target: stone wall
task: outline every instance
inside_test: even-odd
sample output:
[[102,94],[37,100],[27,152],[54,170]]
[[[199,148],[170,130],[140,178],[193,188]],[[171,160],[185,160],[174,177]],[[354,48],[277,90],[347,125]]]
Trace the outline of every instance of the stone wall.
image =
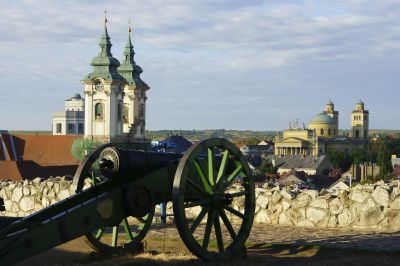
[[[400,181],[394,181],[390,183],[379,182],[372,184],[358,185],[348,190],[340,190],[330,193],[313,190],[291,190],[285,187],[261,188],[256,188],[256,195],[257,201],[256,208],[255,223],[266,224],[275,224],[312,227],[327,228],[341,228],[382,231],[400,231]],[[4,199],[6,211],[0,214],[6,216],[25,216],[68,197],[72,194],[71,181],[64,177],[58,177],[45,180],[38,178],[31,181],[9,182],[0,182],[0,197]],[[235,209],[243,210],[243,201],[239,198],[235,198],[233,205]],[[200,212],[200,206],[190,210],[194,216]],[[169,202],[167,206],[167,212],[172,214],[172,206]]]
[[36,178],[31,181],[26,180],[14,182],[10,181],[0,181],[0,198],[3,198],[6,211],[0,212],[0,216],[16,216],[23,217],[50,205],[58,201],[66,198],[75,193],[71,187],[72,180],[67,177],[55,177],[44,180],[40,178]]
[[[336,191],[332,193],[321,193],[315,190],[292,191],[286,188],[256,188],[257,203],[255,221],[257,223],[290,225],[326,228],[345,228],[382,231],[396,231],[400,230],[400,182],[394,181],[390,183],[386,183],[380,181],[374,184],[357,185],[347,191],[343,190]],[[238,205],[234,208],[240,209]]]

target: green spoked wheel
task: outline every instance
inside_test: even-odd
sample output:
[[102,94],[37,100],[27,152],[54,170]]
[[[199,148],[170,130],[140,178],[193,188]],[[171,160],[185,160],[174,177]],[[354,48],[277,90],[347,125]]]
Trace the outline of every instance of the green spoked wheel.
[[[253,223],[255,208],[255,195],[254,182],[247,162],[237,147],[225,139],[213,138],[201,142],[193,146],[188,150],[180,161],[174,178],[173,189],[173,206],[175,222],[180,236],[189,250],[201,259],[209,261],[222,260],[229,260],[241,255],[245,250],[244,245],[249,235]],[[234,204],[239,202],[240,208],[234,208]]]
[[[154,216],[155,208],[153,205],[148,214],[142,217],[135,217],[131,216],[123,218],[119,224],[101,228],[85,235],[88,244],[95,250],[100,252],[109,253],[132,252],[136,252],[141,249],[141,243],[150,228]],[[108,147],[113,146],[110,144],[105,144],[95,150],[85,158],[84,162],[81,163],[74,177],[73,184],[77,193],[84,190],[87,179],[90,179],[91,186],[106,179],[106,177],[101,175],[98,169],[98,159],[102,151]]]

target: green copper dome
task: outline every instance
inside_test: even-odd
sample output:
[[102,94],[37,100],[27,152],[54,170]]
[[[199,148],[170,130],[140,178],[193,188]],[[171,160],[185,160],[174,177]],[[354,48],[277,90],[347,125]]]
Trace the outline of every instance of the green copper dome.
[[111,51],[111,45],[110,38],[108,34],[106,25],[105,23],[104,30],[99,43],[100,51],[98,55],[92,60],[91,64],[93,67],[93,71],[84,78],[86,80],[90,80],[97,77],[101,77],[105,80],[122,80],[123,78],[117,71],[118,66],[120,66],[120,62],[112,56]]
[[144,86],[148,87],[147,86],[147,84],[140,78],[140,74],[143,72],[142,68],[138,65],[136,63],[134,59],[135,51],[134,53],[133,45],[132,45],[130,33],[131,31],[130,26],[129,29],[128,41],[125,47],[124,53],[124,60],[122,64],[118,67],[118,73],[125,78],[125,79],[129,85]]
[[309,123],[318,123],[331,124],[335,124],[335,120],[331,117],[323,113],[320,113],[311,119]]

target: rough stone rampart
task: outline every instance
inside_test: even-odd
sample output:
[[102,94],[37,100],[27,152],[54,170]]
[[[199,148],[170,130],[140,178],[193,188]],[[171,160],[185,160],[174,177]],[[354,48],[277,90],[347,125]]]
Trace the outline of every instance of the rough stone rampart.
[[[327,228],[342,228],[381,231],[400,231],[400,181],[395,181],[388,183],[380,181],[374,184],[357,185],[349,190],[339,190],[332,193],[309,190],[291,190],[285,187],[261,188],[256,188],[256,194],[257,202],[254,222],[261,224],[273,224]],[[0,197],[4,199],[6,211],[0,213],[4,216],[25,216],[66,198],[74,193],[71,187],[71,181],[62,176],[45,180],[38,178],[31,181],[5,182],[0,182]],[[233,202],[233,207],[239,211],[243,210],[243,201],[237,197]],[[190,210],[193,216],[197,215],[201,208],[197,207]],[[167,212],[172,212],[172,207],[169,203]]]

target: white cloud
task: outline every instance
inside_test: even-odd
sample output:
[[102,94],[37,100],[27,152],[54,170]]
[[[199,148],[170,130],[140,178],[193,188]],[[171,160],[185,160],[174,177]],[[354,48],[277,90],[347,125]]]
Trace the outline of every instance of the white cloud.
[[[282,129],[293,116],[306,120],[322,109],[325,102],[332,98],[341,108],[341,127],[349,127],[349,113],[355,101],[362,97],[372,112],[383,113],[389,108],[396,108],[399,93],[397,88],[400,53],[400,2],[387,0],[377,1],[356,0],[344,1],[185,1],[181,0],[167,1],[103,1],[14,1],[0,1],[0,74],[0,94],[9,96],[0,98],[0,113],[12,113],[13,119],[0,118],[0,128],[49,128],[51,112],[62,108],[64,99],[83,88],[78,82],[90,69],[90,61],[98,52],[97,42],[102,31],[103,9],[108,9],[108,26],[115,56],[120,59],[127,36],[127,20],[132,19],[137,63],[144,68],[143,78],[150,84],[147,126],[151,128],[218,128]],[[385,120],[375,117],[372,125],[382,128],[394,128],[400,121],[398,117]],[[23,106],[17,106],[17,97],[25,97]],[[32,114],[33,120],[23,123],[26,114]],[[394,97],[375,97],[378,91]]]

